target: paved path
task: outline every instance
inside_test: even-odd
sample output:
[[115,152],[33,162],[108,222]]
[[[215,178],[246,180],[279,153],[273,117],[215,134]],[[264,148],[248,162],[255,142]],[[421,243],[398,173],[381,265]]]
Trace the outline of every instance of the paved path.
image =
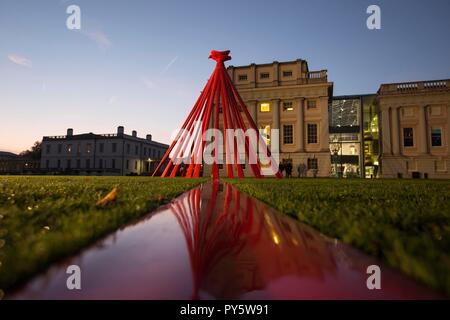
[[[44,273],[37,276],[17,291],[6,297],[12,299],[228,299],[397,299],[440,298],[434,292],[420,285],[354,249],[337,241],[332,240],[263,204],[228,185],[208,183],[185,193],[169,204],[162,207],[138,223],[125,227],[88,248],[78,255],[51,267]],[[74,264],[80,266],[82,290],[69,291],[66,286],[66,267]],[[368,276],[366,268],[374,264],[381,266],[381,290],[368,290],[366,283]]]

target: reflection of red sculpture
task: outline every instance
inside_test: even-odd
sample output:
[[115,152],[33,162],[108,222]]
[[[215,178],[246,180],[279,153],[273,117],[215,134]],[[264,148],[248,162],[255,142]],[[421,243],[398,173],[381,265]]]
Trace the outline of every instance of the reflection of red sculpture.
[[223,203],[217,203],[220,184],[214,183],[212,186],[207,206],[202,210],[200,201],[202,198],[202,188],[193,189],[187,199],[182,204],[178,203],[174,204],[171,208],[183,232],[186,242],[190,260],[193,280],[193,299],[198,299],[198,293],[202,284],[202,278],[211,273],[214,267],[226,256],[236,256],[243,248],[249,240],[247,236],[253,226],[253,205],[249,199],[246,204],[246,211],[240,208],[241,201],[240,192],[229,185],[225,185],[226,191]]
[[[267,146],[262,138],[254,121],[250,115],[245,104],[233,84],[224,66],[224,61],[230,60],[229,51],[217,51],[213,50],[209,57],[217,62],[216,68],[183,125],[153,174],[156,175],[165,166],[161,177],[172,177],[179,175],[186,177],[200,177],[202,165],[203,153],[205,148],[204,135],[207,129],[220,129],[220,118],[222,118],[222,124],[223,132],[228,129],[241,129],[245,132],[248,128],[256,131],[257,137],[256,142],[246,138],[244,142],[245,156],[249,161],[254,177],[262,177],[260,160],[257,155],[258,145],[263,146],[262,156],[266,158],[277,177],[282,178],[281,174],[278,170],[278,165],[273,158]],[[230,140],[225,133],[224,138],[224,149],[227,177],[231,178],[236,176],[240,178],[244,177],[244,170],[238,160],[238,137],[234,136]],[[212,166],[212,179],[219,179],[219,162],[217,148],[215,148],[214,159]],[[182,163],[182,157],[189,157],[188,163]],[[248,125],[247,126],[241,113],[243,113]]]

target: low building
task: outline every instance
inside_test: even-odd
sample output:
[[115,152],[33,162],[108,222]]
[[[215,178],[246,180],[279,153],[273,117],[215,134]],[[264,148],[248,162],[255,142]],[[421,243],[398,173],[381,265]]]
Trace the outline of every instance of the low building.
[[37,160],[30,157],[20,155],[9,152],[0,151],[0,174],[5,174],[3,175],[10,174],[35,174],[40,172],[40,161]]
[[[306,175],[311,176],[317,172],[317,176],[326,177],[330,175],[331,164],[330,159],[328,113],[328,107],[333,95],[333,82],[328,82],[326,70],[310,71],[307,61],[299,59],[294,61],[280,62],[275,62],[267,64],[253,64],[246,66],[229,66],[227,70],[235,86],[248,108],[251,115],[258,127],[262,132],[267,144],[271,146],[271,129],[279,129],[279,138],[280,163],[291,162],[293,167],[293,174],[297,173],[298,165],[304,165],[308,170]],[[225,176],[225,171],[220,173]]]
[[42,144],[41,171],[50,174],[69,174],[92,175],[147,175],[152,174],[158,163],[168,148],[168,145],[157,142],[152,140],[152,136],[148,134],[145,139],[137,137],[137,131],[133,131],[131,136],[124,133],[124,127],[118,126],[117,133],[111,134],[96,134],[92,133],[74,134],[72,129],[67,129],[67,135],[63,136],[49,136],[43,137]]
[[426,81],[402,83],[382,84],[378,92],[378,102],[381,114],[382,169],[382,177],[389,178],[450,178],[450,90],[450,80],[436,80],[434,81]]

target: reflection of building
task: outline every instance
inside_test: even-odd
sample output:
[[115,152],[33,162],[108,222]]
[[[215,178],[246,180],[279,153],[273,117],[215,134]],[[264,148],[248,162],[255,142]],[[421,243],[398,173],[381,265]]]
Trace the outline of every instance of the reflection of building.
[[332,175],[350,177],[376,177],[378,170],[379,141],[378,136],[378,119],[377,108],[375,102],[376,95],[354,95],[346,96],[334,97],[329,109],[330,139],[330,149],[332,156]]
[[156,163],[164,154],[168,146],[152,140],[151,135],[147,135],[146,139],[139,138],[134,130],[131,135],[125,135],[123,126],[119,126],[116,134],[97,134],[91,133],[74,135],[72,129],[68,129],[66,136],[43,137],[42,146],[41,168],[48,173],[108,175],[151,174],[156,167]]
[[382,177],[432,178],[450,178],[450,145],[449,141],[450,127],[450,80],[441,80],[439,81],[428,81],[405,83],[382,84],[378,92],[378,101],[381,113],[382,155]]
[[318,169],[317,176],[330,176],[330,156],[328,140],[328,105],[332,96],[333,84],[327,80],[327,70],[310,72],[306,60],[291,61],[235,67],[231,66],[227,68],[231,78],[247,106],[258,127],[264,131],[263,135],[270,146],[272,142],[271,129],[279,129],[280,161],[292,161],[294,172],[299,164],[304,163],[310,170],[308,175],[312,175],[313,169]]

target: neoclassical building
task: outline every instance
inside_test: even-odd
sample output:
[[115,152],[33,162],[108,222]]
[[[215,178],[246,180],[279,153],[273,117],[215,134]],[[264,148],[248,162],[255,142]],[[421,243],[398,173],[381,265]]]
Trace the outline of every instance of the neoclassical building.
[[241,95],[258,127],[263,130],[267,143],[271,145],[271,129],[279,129],[280,162],[291,162],[293,166],[293,173],[296,174],[296,169],[299,164],[305,164],[308,169],[308,175],[312,175],[315,170],[318,176],[326,177],[330,175],[331,165],[329,143],[328,107],[333,95],[333,82],[328,82],[326,70],[316,71],[309,71],[307,61],[298,59],[294,61],[280,62],[275,62],[268,64],[253,64],[246,66],[229,66],[227,70],[233,82]]
[[378,103],[381,115],[381,141],[382,147],[381,162],[382,177],[389,178],[450,178],[450,136],[450,80],[437,80],[435,81],[427,81],[403,83],[382,84],[378,92]]
[[168,148],[168,145],[152,140],[152,135],[148,134],[145,139],[137,136],[137,132],[133,130],[131,135],[126,134],[123,126],[118,126],[117,133],[101,134],[88,133],[76,134],[75,135],[72,128],[67,129],[67,134],[60,136],[49,136],[43,137],[42,144],[41,167],[42,173],[53,174],[105,175],[148,175],[152,174],[157,164]]

